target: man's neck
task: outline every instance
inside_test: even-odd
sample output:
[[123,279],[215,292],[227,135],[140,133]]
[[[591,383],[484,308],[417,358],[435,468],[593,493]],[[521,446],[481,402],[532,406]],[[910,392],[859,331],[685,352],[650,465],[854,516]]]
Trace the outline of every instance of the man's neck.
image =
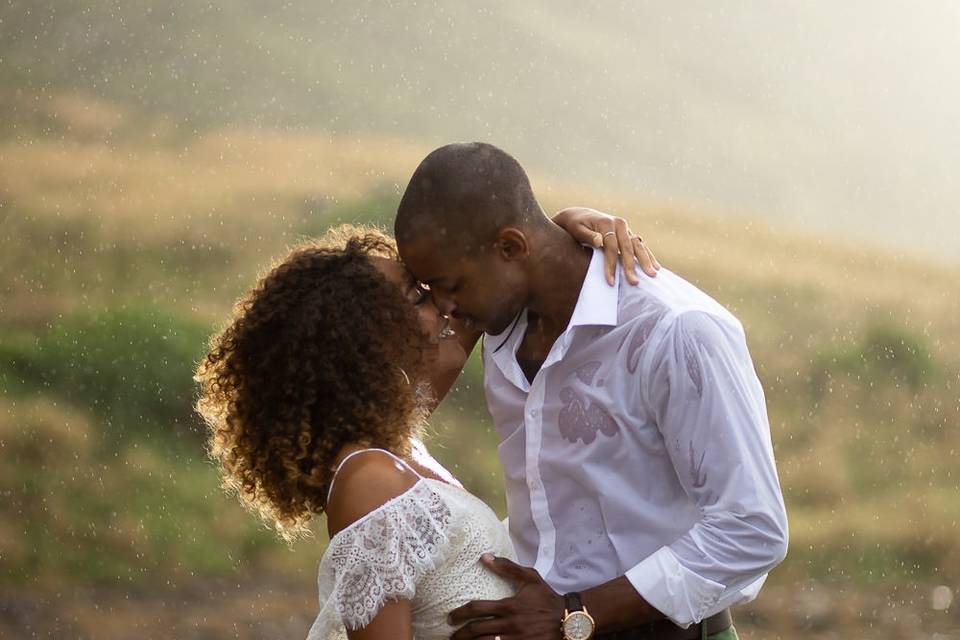
[[575,241],[561,228],[551,224],[537,240],[537,258],[532,270],[530,299],[527,305],[528,315],[534,316],[542,331],[548,334],[559,335],[568,325],[576,305],[592,256],[592,249],[584,247]]

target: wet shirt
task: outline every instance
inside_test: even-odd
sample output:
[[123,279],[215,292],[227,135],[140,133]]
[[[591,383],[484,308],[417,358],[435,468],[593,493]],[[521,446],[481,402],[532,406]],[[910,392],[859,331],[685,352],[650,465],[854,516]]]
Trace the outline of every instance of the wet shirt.
[[616,286],[610,287],[604,278],[602,253],[595,250],[568,327],[555,343],[531,384],[517,362],[516,353],[526,331],[526,310],[500,336],[485,335],[483,347],[486,398],[500,439],[498,451],[505,478],[510,532],[520,563],[535,567],[557,592],[581,591],[624,575],[650,604],[683,627],[756,595],[768,571],[782,560],[786,549],[787,523],[773,456],[764,395],[749,355],[741,323],[713,299],[666,268],[632,288],[618,272]]

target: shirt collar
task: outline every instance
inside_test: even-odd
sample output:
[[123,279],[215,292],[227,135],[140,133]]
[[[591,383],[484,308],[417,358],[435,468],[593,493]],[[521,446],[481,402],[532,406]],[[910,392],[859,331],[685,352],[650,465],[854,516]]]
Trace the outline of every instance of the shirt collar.
[[[620,272],[616,269],[614,286],[608,285],[604,271],[604,256],[602,250],[595,249],[580,289],[580,293],[573,313],[566,329],[558,339],[562,344],[561,352],[565,352],[564,345],[568,342],[571,329],[578,326],[616,326],[618,318]],[[516,361],[516,352],[526,332],[527,324],[527,310],[523,309],[511,325],[498,335],[485,334],[484,339],[484,348],[489,350],[490,357],[504,375],[519,388],[528,390],[529,384]]]
[[[581,285],[579,296],[567,328],[590,325],[615,326],[618,320],[620,270],[615,268],[615,281],[613,287],[607,283],[604,271],[605,263],[603,250],[594,248],[587,272]],[[525,333],[517,329],[525,329],[526,309],[524,308],[507,329],[497,335],[485,334],[483,338],[498,350],[505,346],[507,341],[515,340],[517,333],[521,336]]]
[[507,329],[495,336],[487,334],[484,337],[483,347],[488,352],[491,359],[500,370],[502,374],[518,388],[529,391],[529,383],[516,360],[516,353],[526,331],[527,323],[527,311],[525,307]]
[[586,275],[582,284],[578,300],[568,325],[568,329],[578,326],[617,326],[619,295],[620,273],[619,268],[615,270],[615,281],[613,287],[608,284],[604,273],[605,263],[603,251],[595,248]]

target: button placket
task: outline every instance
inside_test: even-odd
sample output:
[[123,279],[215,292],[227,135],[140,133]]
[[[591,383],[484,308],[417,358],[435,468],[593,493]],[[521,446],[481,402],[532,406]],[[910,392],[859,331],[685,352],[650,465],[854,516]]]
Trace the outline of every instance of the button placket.
[[545,391],[543,379],[545,372],[541,371],[534,380],[526,403],[528,424],[526,428],[528,488],[530,496],[531,514],[539,535],[538,555],[535,568],[544,576],[552,569],[554,556],[555,532],[550,515],[539,463],[542,446],[542,409]]

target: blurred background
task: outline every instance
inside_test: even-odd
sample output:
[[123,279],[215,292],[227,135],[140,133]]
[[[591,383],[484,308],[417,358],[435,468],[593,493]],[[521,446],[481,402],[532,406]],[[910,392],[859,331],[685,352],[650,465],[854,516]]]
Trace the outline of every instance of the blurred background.
[[[954,173],[960,162],[960,5],[949,1],[681,2],[581,3],[566,0],[474,3],[205,0],[2,0],[0,12],[0,638],[301,638],[317,612],[315,571],[326,541],[319,521],[316,538],[287,547],[219,489],[216,471],[206,459],[191,376],[209,335],[225,322],[232,303],[285,246],[343,221],[390,224],[405,183],[424,154],[447,141],[485,140],[510,151],[524,164],[547,211],[582,204],[625,215],[667,265],[721,301],[743,321],[768,401],[774,445],[791,523],[791,551],[756,601],[736,613],[742,638],[960,638],[960,188]],[[429,446],[473,490],[503,513],[502,484],[475,358],[432,422]]]

